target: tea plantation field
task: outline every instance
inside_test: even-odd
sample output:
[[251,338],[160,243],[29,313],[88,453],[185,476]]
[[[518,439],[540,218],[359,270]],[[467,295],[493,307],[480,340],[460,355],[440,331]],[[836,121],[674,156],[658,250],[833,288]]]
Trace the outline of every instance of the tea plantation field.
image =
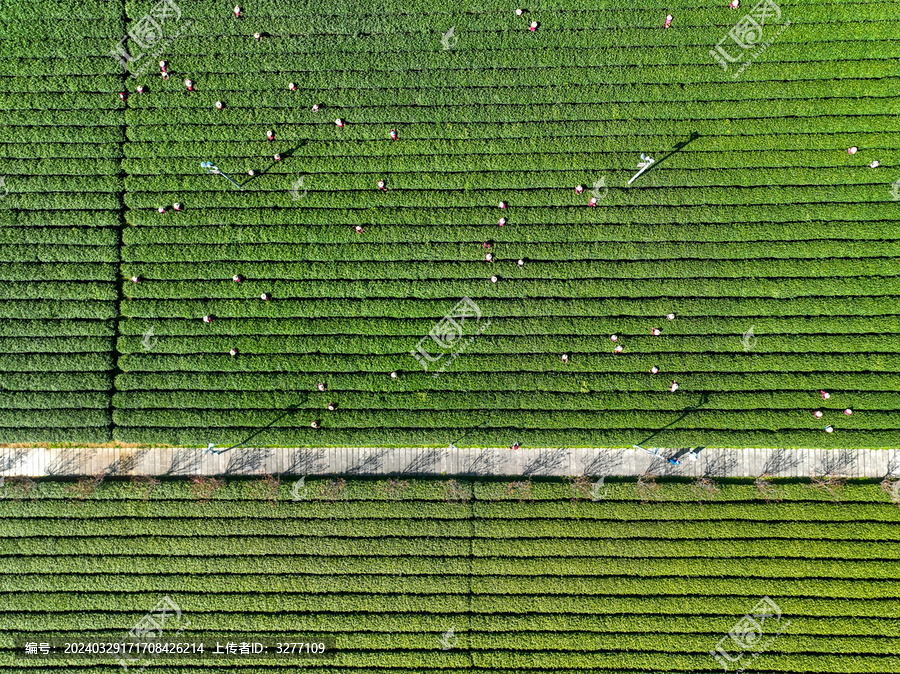
[[720,646],[730,659],[728,671],[859,673],[900,671],[900,509],[876,483],[849,484],[833,493],[802,484],[775,484],[765,496],[751,483],[709,485],[665,483],[641,492],[634,481],[610,482],[594,494],[559,480],[542,482],[350,481],[309,480],[305,482],[224,481],[218,488],[175,479],[158,484],[109,480],[81,492],[70,482],[6,483],[0,505],[0,665],[7,674],[122,671],[113,659],[100,656],[50,659],[23,655],[17,639],[49,643],[54,635],[78,640],[120,640],[166,596],[181,612],[163,625],[163,640],[201,638],[227,643],[236,632],[274,641],[331,643],[327,660],[157,657],[148,670],[168,674],[195,672],[451,673],[458,672],[722,672]]
[[[442,446],[464,434],[470,446],[630,446],[652,435],[658,446],[895,448],[900,442],[900,281],[897,18],[893,3],[727,2],[621,3],[539,0],[518,16],[510,3],[439,3],[252,0],[236,16],[228,3],[47,0],[40,3],[1,2],[0,147],[0,439],[4,442],[234,444],[279,418],[253,441],[262,446]],[[201,167],[209,161],[238,185]],[[736,33],[752,19],[759,31]]]

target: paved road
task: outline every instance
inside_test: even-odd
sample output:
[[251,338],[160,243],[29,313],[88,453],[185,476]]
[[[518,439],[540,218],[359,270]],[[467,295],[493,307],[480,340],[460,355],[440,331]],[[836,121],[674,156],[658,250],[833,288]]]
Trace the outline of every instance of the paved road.
[[[577,475],[600,476],[637,476],[648,472],[660,476],[756,477],[764,473],[784,477],[805,477],[829,474],[857,477],[882,478],[889,475],[900,476],[900,450],[744,449],[700,449],[694,462],[687,457],[689,450],[654,449],[538,448],[507,449],[421,448],[240,448],[219,454],[188,448],[146,449],[105,448],[101,449],[0,449],[0,475],[57,476],[92,475],[99,472],[127,475],[248,475],[269,474],[366,476],[379,475],[453,475],[556,476]],[[668,458],[679,458],[680,466],[669,463]]]

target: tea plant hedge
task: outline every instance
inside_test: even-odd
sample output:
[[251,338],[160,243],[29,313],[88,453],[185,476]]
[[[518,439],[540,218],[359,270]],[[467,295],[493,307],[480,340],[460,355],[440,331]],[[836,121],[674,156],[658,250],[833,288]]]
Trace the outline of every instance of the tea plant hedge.
[[37,641],[64,633],[71,639],[121,638],[165,595],[180,608],[183,638],[227,639],[237,631],[272,640],[330,639],[335,647],[331,660],[157,658],[150,667],[169,674],[186,671],[363,673],[368,672],[574,672],[578,671],[721,672],[723,667],[709,654],[725,638],[733,658],[738,654],[728,634],[766,596],[781,613],[777,637],[769,619],[757,648],[748,649],[742,660],[752,672],[897,672],[900,640],[900,509],[876,483],[851,483],[830,491],[798,483],[775,483],[768,502],[752,483],[712,484],[712,493],[689,483],[660,483],[655,494],[641,496],[634,481],[607,481],[597,502],[561,480],[510,483],[458,481],[455,498],[445,480],[349,481],[342,486],[330,480],[285,478],[271,491],[257,480],[227,479],[202,502],[188,479],[169,479],[154,487],[108,478],[89,495],[76,493],[72,483],[40,479],[29,493],[7,482],[0,497],[0,664],[10,674],[71,668],[91,674],[121,670],[108,658],[37,660],[14,651],[16,635],[27,634]]
[[[0,49],[8,61],[0,85],[4,133],[0,163],[9,193],[0,199],[0,436],[4,442],[121,442],[228,446],[254,434],[256,444],[299,446],[444,445],[463,434],[471,446],[630,446],[651,438],[659,446],[893,448],[900,442],[898,186],[895,16],[891,3],[781,3],[762,28],[763,41],[724,71],[709,53],[757,3],[602,6],[580,0],[539,0],[518,17],[506,3],[379,3],[252,1],[239,18],[223,3],[181,3],[161,26],[162,52],[150,54],[133,35],[121,44],[136,59],[125,71],[109,53],[159,2],[55,1],[6,7]],[[464,296],[481,310],[480,335],[469,321],[459,342],[427,371],[409,354]],[[200,169],[205,160],[213,163],[243,187]],[[629,185],[643,153],[656,162]],[[160,77],[158,59],[165,58],[170,79]]]
[[0,151],[0,318],[0,442],[105,442],[112,439],[112,390],[117,355],[115,349],[119,311],[118,283],[125,182],[120,169],[126,133],[116,91],[120,81],[114,60],[101,58],[103,48],[125,30],[125,18],[118,3],[61,1],[4,5],[1,50],[4,64],[0,100],[3,134]]

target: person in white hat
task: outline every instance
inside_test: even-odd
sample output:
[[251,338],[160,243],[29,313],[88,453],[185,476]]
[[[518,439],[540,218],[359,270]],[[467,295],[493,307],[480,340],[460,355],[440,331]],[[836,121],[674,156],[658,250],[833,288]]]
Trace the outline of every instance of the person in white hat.
[[656,366],[652,366],[649,371],[651,374],[655,374],[659,372],[659,368]]
[[676,381],[673,380],[673,382],[670,388],[670,392],[675,392],[679,387],[679,386]]

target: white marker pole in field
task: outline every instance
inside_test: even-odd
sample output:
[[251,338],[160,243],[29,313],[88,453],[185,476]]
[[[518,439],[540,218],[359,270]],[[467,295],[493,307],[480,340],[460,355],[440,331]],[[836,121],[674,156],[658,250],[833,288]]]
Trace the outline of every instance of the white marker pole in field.
[[228,180],[234,185],[240,189],[243,189],[242,186],[237,183],[210,162],[201,162],[201,167],[206,169],[208,173],[213,174],[220,175],[224,177]]
[[656,161],[652,157],[646,156],[642,153],[640,158],[644,161],[638,163],[636,167],[640,169],[627,183],[629,185],[648,168]]

